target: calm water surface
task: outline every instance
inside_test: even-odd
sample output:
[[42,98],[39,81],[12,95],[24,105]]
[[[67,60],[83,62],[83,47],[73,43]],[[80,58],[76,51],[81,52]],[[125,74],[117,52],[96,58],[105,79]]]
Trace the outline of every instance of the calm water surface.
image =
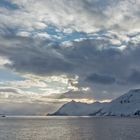
[[0,118],[0,140],[140,140],[140,118],[95,118],[89,117],[91,118],[85,117],[7,117],[5,118]]

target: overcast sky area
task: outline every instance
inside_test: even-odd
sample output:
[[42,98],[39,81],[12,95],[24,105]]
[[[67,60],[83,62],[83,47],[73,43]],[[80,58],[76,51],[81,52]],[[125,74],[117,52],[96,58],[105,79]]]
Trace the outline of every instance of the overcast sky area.
[[74,100],[84,102],[105,101],[109,101],[123,94],[131,89],[140,88],[140,0],[0,0],[0,113],[19,114],[42,114],[53,111],[61,105],[69,101]]

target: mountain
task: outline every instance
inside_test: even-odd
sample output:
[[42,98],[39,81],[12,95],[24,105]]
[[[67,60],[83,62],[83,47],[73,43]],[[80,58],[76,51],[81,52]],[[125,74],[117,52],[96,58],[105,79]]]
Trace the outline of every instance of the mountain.
[[72,101],[71,102],[64,104],[59,110],[52,114],[53,115],[60,116],[58,115],[62,116],[60,115],[67,116],[86,116],[90,115],[95,114],[103,108],[103,106],[104,106],[108,103],[103,103],[97,102],[90,104],[78,102]]
[[127,93],[114,100],[111,102],[105,107],[97,114],[95,115],[104,116],[134,116],[139,115],[140,117],[140,89],[134,89],[136,90],[131,90]]
[[135,90],[131,90],[127,93],[114,100],[113,100],[109,103],[103,103],[97,102],[90,104],[78,102],[72,101],[63,105],[59,110],[52,114],[50,115],[57,115],[78,116],[140,116],[140,89],[133,89]]

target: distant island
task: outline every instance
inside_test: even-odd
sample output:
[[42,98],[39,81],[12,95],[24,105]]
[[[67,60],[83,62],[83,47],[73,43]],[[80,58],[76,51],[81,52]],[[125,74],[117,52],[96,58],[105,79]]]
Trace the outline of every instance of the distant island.
[[78,102],[72,101],[65,104],[59,109],[55,112],[51,114],[48,114],[48,116],[140,116],[140,89],[133,89],[135,90],[131,90],[127,93],[112,101],[108,103],[103,103],[97,102],[90,104]]

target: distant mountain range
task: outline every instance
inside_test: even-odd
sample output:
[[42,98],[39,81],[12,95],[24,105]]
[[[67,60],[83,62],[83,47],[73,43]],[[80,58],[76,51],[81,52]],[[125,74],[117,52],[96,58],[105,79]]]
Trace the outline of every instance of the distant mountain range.
[[133,89],[135,90],[131,90],[127,93],[112,101],[108,103],[103,103],[97,102],[90,104],[78,102],[72,101],[67,103],[62,106],[59,110],[52,114],[48,114],[50,115],[59,116],[140,116],[140,89]]

